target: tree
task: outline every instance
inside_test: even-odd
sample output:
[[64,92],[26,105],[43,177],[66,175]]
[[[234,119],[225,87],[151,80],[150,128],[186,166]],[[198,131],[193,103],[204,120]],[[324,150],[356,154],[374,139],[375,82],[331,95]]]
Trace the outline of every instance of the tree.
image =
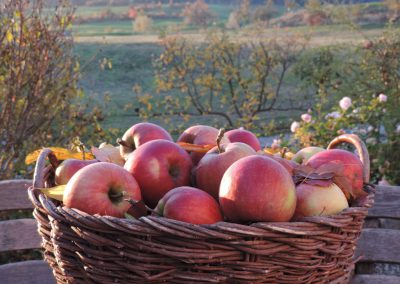
[[145,14],[143,10],[140,10],[134,21],[134,25],[133,27],[135,32],[145,32],[151,30],[152,26],[152,19]]
[[253,17],[255,21],[258,21],[268,23],[277,12],[277,11],[274,6],[273,0],[266,0],[266,4],[261,7],[257,8],[257,9],[255,12]]
[[184,21],[187,24],[196,25],[200,26],[205,27],[211,23],[215,18],[216,16],[209,10],[209,6],[203,1],[205,0],[195,0],[197,1],[192,4],[190,4],[186,5],[183,11]]
[[89,141],[90,136],[95,139],[105,134],[99,123],[103,115],[99,109],[93,109],[91,113],[87,110],[86,104],[81,101],[82,92],[76,87],[79,74],[79,66],[72,55],[72,40],[69,29],[73,16],[73,9],[69,6],[67,1],[60,2],[53,13],[44,12],[42,0],[33,1],[23,0],[7,0],[0,8],[0,179],[12,178],[21,173],[21,165],[27,153],[43,146],[66,145],[75,136],[85,136]]
[[[262,115],[274,110],[281,111],[298,108],[304,109],[303,105],[282,105],[280,99],[281,95],[281,88],[286,74],[294,62],[296,57],[304,49],[304,43],[295,38],[277,41],[235,42],[227,34],[210,34],[206,41],[201,45],[187,41],[183,38],[170,38],[165,40],[164,45],[165,50],[155,63],[156,71],[156,83],[161,94],[157,96],[157,100],[149,94],[140,97],[141,106],[140,115],[147,118],[156,116],[169,117],[176,115],[180,115],[188,119],[192,116],[208,117],[217,121],[216,125],[225,126],[230,128],[241,126],[257,130],[264,127],[267,122]],[[163,95],[163,91],[175,91],[175,95]]]
[[389,10],[392,14],[392,18],[393,20],[399,17],[400,15],[400,0],[385,0],[384,3],[388,8]]

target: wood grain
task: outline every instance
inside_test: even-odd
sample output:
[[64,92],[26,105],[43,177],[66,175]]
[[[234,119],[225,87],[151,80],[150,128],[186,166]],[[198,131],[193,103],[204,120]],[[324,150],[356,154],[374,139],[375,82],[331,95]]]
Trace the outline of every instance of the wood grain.
[[355,275],[351,281],[350,283],[353,284],[399,284],[400,282],[400,277],[384,275]]
[[37,232],[37,223],[35,219],[15,219],[17,220],[0,221],[0,252],[5,251],[9,251],[23,249],[27,249],[40,248],[41,238]]
[[393,218],[400,219],[400,186],[378,186],[375,196],[375,203],[373,207],[369,209],[368,216],[370,218]]
[[8,264],[2,265],[0,267],[0,282],[3,284],[55,284],[56,282],[51,269],[45,261],[41,260],[35,260],[31,261],[26,261]]
[[362,231],[360,238],[357,244],[357,248],[356,253],[357,256],[362,256],[361,262],[385,262],[400,263],[400,230],[384,229],[371,229],[367,228]]
[[0,210],[7,210],[28,209],[32,209],[33,205],[28,198],[27,189],[32,184],[32,180],[23,179],[21,180],[10,180],[0,181]]

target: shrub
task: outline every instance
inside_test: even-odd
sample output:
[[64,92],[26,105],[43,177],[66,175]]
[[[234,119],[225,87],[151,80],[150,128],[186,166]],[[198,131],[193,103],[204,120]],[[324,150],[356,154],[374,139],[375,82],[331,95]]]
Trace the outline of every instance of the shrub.
[[133,28],[135,32],[143,32],[150,31],[152,27],[152,19],[146,15],[144,14],[143,10],[140,10],[134,21],[134,25]]
[[33,1],[21,0],[8,0],[0,8],[0,179],[12,178],[20,174],[26,174],[26,168],[23,163],[26,153],[46,145],[67,145],[71,138],[79,135],[90,143],[106,135],[99,123],[103,115],[100,109],[94,108],[89,112],[89,106],[82,102],[82,93],[77,87],[77,82],[79,75],[79,66],[72,54],[73,43],[69,31],[74,10],[69,6],[67,1],[60,2],[53,13],[44,12],[42,0]]
[[196,0],[194,3],[186,5],[183,11],[184,20],[185,24],[205,27],[209,25],[216,17],[216,15],[209,10],[209,6],[206,4],[204,0]]
[[[400,63],[398,59],[400,55],[400,39],[398,30],[389,28],[379,39],[367,41],[362,45],[346,54],[339,52],[318,51],[307,61],[302,61],[302,67],[298,70],[310,70],[301,74],[304,83],[316,91],[316,96],[319,101],[312,110],[302,116],[302,121],[294,122],[291,129],[295,132],[294,136],[300,147],[311,145],[325,145],[336,136],[341,133],[350,132],[358,134],[366,142],[372,161],[371,165],[372,181],[377,182],[383,179],[400,185],[400,166],[398,162],[400,158],[400,111]],[[322,63],[336,60],[341,61],[340,65]],[[332,105],[327,104],[335,98],[340,101]],[[346,62],[342,58],[347,58]],[[315,65],[320,67],[315,69]]]
[[[296,60],[298,54],[302,52],[305,44],[305,40],[296,37],[277,41],[271,40],[248,42],[239,42],[222,33],[210,33],[205,42],[199,43],[189,41],[183,38],[171,37],[163,41],[164,51],[155,63],[156,77],[156,84],[160,94],[154,95],[147,94],[139,96],[140,104],[140,115],[145,118],[160,116],[167,119],[175,115],[183,117],[188,122],[190,118],[201,116],[208,119],[207,123],[230,128],[241,126],[263,132],[269,127],[269,122],[265,118],[270,111],[286,112],[297,107],[284,103],[282,87],[286,76]],[[304,108],[301,103],[297,108]],[[171,91],[176,92],[172,97]]]

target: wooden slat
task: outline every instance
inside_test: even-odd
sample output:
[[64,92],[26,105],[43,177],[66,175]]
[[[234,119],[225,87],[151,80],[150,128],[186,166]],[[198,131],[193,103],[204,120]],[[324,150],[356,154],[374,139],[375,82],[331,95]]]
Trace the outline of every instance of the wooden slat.
[[364,229],[361,234],[360,238],[357,244],[357,248],[356,253],[357,256],[361,255],[362,257],[361,262],[385,262],[400,263],[400,230],[384,229]]
[[10,180],[0,181],[0,210],[30,209],[34,208],[28,197],[27,188],[32,184],[32,180],[23,179],[21,180]]
[[361,275],[366,274],[395,275],[399,277],[400,277],[400,264],[396,263],[373,262],[372,262],[358,262],[356,266],[356,273]]
[[381,217],[386,218],[396,218],[400,219],[400,186],[378,186],[375,197],[375,203],[373,207],[369,209],[368,216],[369,217],[377,218]]
[[351,281],[350,283],[353,284],[399,284],[400,282],[400,277],[395,276],[381,275],[355,275]]
[[47,263],[42,260],[35,260],[31,261],[26,261],[8,264],[2,265],[0,267],[0,283],[5,284],[55,284],[56,282],[51,269]]
[[9,251],[23,249],[27,249],[40,248],[41,238],[37,231],[37,224],[36,220],[32,219],[15,219],[17,220],[0,221],[0,252],[5,251]]

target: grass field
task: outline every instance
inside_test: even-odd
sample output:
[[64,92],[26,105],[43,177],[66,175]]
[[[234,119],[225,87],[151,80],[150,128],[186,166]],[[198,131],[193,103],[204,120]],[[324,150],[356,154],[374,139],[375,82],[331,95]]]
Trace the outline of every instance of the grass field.
[[[76,42],[75,53],[79,58],[83,67],[80,85],[85,92],[90,103],[103,107],[107,115],[104,123],[104,127],[114,127],[125,129],[138,120],[132,110],[124,111],[125,106],[136,101],[136,95],[132,88],[139,84],[144,92],[155,93],[154,77],[152,61],[161,54],[162,48],[158,43],[158,34],[162,31],[173,32],[174,28],[179,25],[179,21],[154,21],[154,29],[148,33],[142,34],[134,33],[131,20],[124,21],[111,21],[87,23],[76,26],[73,32]],[[259,38],[282,38],[306,34],[310,36],[310,46],[353,44],[364,41],[364,36],[372,38],[380,36],[382,32],[382,25],[376,25],[364,26],[362,32],[352,30],[348,25],[332,25],[331,26],[307,27],[296,27],[280,29],[265,29],[259,30],[254,27],[248,27],[236,32],[231,32],[231,36],[238,40],[247,41]],[[212,9],[218,16],[218,22],[215,26],[222,26],[234,7],[230,6],[214,5]],[[194,27],[180,27],[179,31],[192,40],[202,40],[205,34]],[[285,82],[284,93],[303,95],[298,89],[299,82],[289,77],[288,82]],[[266,116],[288,121],[292,117],[298,117],[298,112],[291,113],[270,113]],[[86,8],[78,9],[77,13],[82,15],[100,12],[104,7]],[[113,64],[111,70],[106,64],[104,69],[100,67],[104,61],[109,61]],[[126,7],[114,7],[113,12],[122,13]]]
[[[145,33],[138,33],[133,30],[134,21],[130,20],[108,20],[77,24],[73,29],[73,34],[76,36],[94,36],[117,35],[121,36],[145,34],[159,34],[162,32],[175,32],[179,30],[181,32],[192,32],[198,30],[198,27],[194,26],[186,26],[182,25],[182,19],[154,19],[152,29]],[[122,14],[128,11],[129,7],[125,6],[113,7],[101,6],[99,7],[77,7],[76,12],[76,16],[92,16],[109,10],[113,13],[117,14]],[[210,5],[210,9],[216,16],[215,26],[222,27],[227,20],[231,11],[235,8],[231,5]],[[171,8],[167,5],[164,5],[163,11],[167,13],[181,12],[175,8]]]

